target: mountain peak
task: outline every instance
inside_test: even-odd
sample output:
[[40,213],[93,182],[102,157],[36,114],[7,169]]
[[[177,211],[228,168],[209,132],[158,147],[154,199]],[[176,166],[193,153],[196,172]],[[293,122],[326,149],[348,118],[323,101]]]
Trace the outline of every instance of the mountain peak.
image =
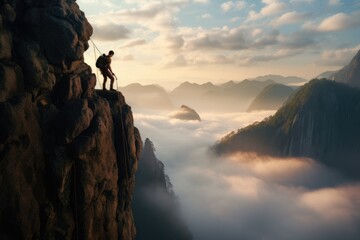
[[331,78],[336,81],[339,82],[345,83],[351,86],[360,88],[360,49],[355,56],[352,59],[349,64],[345,66],[340,70],[334,74]]
[[360,165],[358,160],[360,155],[360,150],[359,145],[360,127],[358,123],[360,120],[360,90],[336,82],[323,79],[324,80],[313,80],[303,86],[272,116],[260,122],[239,130],[226,136],[218,143],[214,147],[215,152],[222,154],[231,154],[237,152],[254,152],[265,155],[282,156],[310,157],[338,170],[349,176],[359,178],[360,176],[357,170]]

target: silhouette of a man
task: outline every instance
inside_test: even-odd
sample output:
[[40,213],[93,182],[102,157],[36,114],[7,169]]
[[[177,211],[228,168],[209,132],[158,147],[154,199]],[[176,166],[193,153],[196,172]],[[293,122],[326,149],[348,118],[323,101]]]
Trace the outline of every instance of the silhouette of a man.
[[106,86],[107,78],[109,77],[111,81],[110,84],[110,89],[111,91],[115,91],[115,89],[113,89],[113,86],[115,78],[114,79],[115,74],[113,72],[111,68],[111,58],[114,54],[115,53],[111,50],[110,50],[108,55],[104,58],[106,58],[106,65],[105,63],[104,67],[100,68],[101,74],[102,74],[104,78],[103,85],[103,90],[106,90]]

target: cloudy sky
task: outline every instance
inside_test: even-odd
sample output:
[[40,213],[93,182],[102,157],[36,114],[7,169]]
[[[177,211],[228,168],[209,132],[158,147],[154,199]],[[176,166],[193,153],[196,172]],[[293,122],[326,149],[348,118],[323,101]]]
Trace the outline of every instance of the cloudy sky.
[[[94,28],[93,40],[103,53],[111,49],[116,52],[113,68],[119,79],[120,86],[138,82],[145,84],[156,83],[161,85],[172,86],[184,81],[203,83],[208,81],[217,82],[236,80],[268,74],[295,75],[309,79],[327,70],[335,70],[347,63],[360,47],[360,0],[247,0],[237,1],[203,0],[78,0],[77,2]],[[92,66],[94,61],[94,50],[92,46],[86,53],[86,61]]]

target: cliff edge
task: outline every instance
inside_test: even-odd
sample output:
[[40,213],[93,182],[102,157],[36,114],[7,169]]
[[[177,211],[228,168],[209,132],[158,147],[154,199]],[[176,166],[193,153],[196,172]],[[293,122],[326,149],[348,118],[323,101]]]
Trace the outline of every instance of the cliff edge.
[[92,28],[74,0],[19,0],[19,1],[0,1],[0,171],[0,239],[134,239],[136,234],[131,207],[131,198],[134,187],[134,179],[141,147],[140,134],[134,126],[131,109],[120,92],[95,91],[96,78],[91,69],[84,61],[83,54],[88,47],[88,41],[92,33]]

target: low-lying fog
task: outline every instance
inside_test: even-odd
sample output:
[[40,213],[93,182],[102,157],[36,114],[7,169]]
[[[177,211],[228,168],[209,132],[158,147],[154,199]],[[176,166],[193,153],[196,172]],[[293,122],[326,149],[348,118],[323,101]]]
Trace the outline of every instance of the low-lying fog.
[[237,240],[242,239],[249,240],[266,239],[283,240],[360,239],[360,184],[348,181],[334,172],[310,159],[280,159],[259,157],[253,154],[240,154],[223,159],[218,159],[208,153],[208,148],[227,133],[250,124],[274,113],[273,111],[261,111],[263,112],[221,114],[211,113],[206,114],[199,112],[202,122],[194,121],[183,121],[169,118],[167,112],[148,113],[144,114],[134,112],[135,125],[139,128],[143,139],[147,137],[153,141],[158,159],[165,163],[165,170],[173,183],[175,192],[179,197],[184,217],[193,235],[195,240]]

